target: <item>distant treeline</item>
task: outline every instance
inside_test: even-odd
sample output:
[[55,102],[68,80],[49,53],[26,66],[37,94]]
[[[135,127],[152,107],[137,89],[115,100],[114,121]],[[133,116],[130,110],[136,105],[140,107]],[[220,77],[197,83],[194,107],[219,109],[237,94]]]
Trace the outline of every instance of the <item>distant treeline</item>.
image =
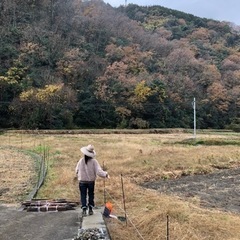
[[240,120],[240,39],[239,29],[229,23],[196,17],[192,15],[158,6],[142,7],[132,4],[125,7],[113,8],[101,1],[82,2],[78,0],[47,0],[43,1],[1,0],[0,6],[0,128],[33,129],[119,128],[130,129],[175,128],[193,128],[193,99],[196,98],[197,128],[239,128]]

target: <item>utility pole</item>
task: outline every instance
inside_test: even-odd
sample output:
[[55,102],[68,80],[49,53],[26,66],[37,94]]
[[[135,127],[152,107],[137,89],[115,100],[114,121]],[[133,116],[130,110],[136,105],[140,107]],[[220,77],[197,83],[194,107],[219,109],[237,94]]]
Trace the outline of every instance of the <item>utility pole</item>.
[[193,103],[194,117],[194,138],[196,138],[196,102],[194,97]]

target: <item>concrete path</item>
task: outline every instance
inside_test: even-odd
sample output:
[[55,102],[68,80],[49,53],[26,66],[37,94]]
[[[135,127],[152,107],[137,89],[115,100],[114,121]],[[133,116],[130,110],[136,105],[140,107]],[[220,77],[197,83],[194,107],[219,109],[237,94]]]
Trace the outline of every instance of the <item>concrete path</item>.
[[[94,208],[94,214],[92,215],[88,215],[85,217],[83,217],[82,225],[82,229],[95,228],[106,228],[102,215],[103,209],[98,207],[99,208]],[[81,217],[81,213],[80,211],[80,215]]]
[[0,239],[3,240],[61,240],[71,239],[76,236],[78,231],[79,225],[77,211],[73,210],[58,212],[30,212],[20,211],[15,207],[10,207],[0,206]]
[[[100,239],[110,240],[106,226],[102,215],[104,208],[105,207],[96,207],[93,209],[94,213],[93,215],[88,215],[82,218],[81,217],[81,210],[80,213],[80,217],[82,220],[80,228],[79,235],[82,236],[81,233],[89,231],[91,232],[91,229],[97,229],[103,234],[101,235],[105,237]],[[82,239],[86,239],[84,238],[79,238]]]
[[[16,207],[10,206],[0,205],[0,239],[3,240],[65,240],[71,240],[78,236],[79,232],[80,231],[93,228],[97,228],[106,231],[106,227],[102,215],[102,208],[95,208],[93,215],[81,218],[81,209],[76,207],[76,210],[72,210],[57,212],[31,212],[21,211]],[[107,235],[105,239],[110,239]]]

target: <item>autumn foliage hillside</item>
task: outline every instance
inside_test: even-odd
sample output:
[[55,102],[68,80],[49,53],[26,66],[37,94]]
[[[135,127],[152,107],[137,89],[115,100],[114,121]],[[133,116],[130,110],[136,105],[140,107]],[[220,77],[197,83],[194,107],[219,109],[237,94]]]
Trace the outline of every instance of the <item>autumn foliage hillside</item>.
[[190,128],[193,124],[193,113],[192,100],[197,99],[197,128],[222,128],[239,124],[240,96],[240,35],[237,27],[229,23],[200,18],[192,15],[158,6],[144,7],[131,4],[125,7],[114,8],[102,1],[56,0],[33,1],[15,0],[2,0],[0,6],[0,128],[45,129],[86,128]]

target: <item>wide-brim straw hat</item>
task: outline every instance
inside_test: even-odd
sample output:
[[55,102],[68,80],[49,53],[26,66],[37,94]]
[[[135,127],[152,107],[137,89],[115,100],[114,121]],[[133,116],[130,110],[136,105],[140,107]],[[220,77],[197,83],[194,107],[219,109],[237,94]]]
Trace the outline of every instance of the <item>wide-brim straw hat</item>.
[[94,146],[93,145],[90,145],[83,147],[80,149],[83,154],[87,156],[92,157],[92,158],[96,156],[96,151],[95,153]]

